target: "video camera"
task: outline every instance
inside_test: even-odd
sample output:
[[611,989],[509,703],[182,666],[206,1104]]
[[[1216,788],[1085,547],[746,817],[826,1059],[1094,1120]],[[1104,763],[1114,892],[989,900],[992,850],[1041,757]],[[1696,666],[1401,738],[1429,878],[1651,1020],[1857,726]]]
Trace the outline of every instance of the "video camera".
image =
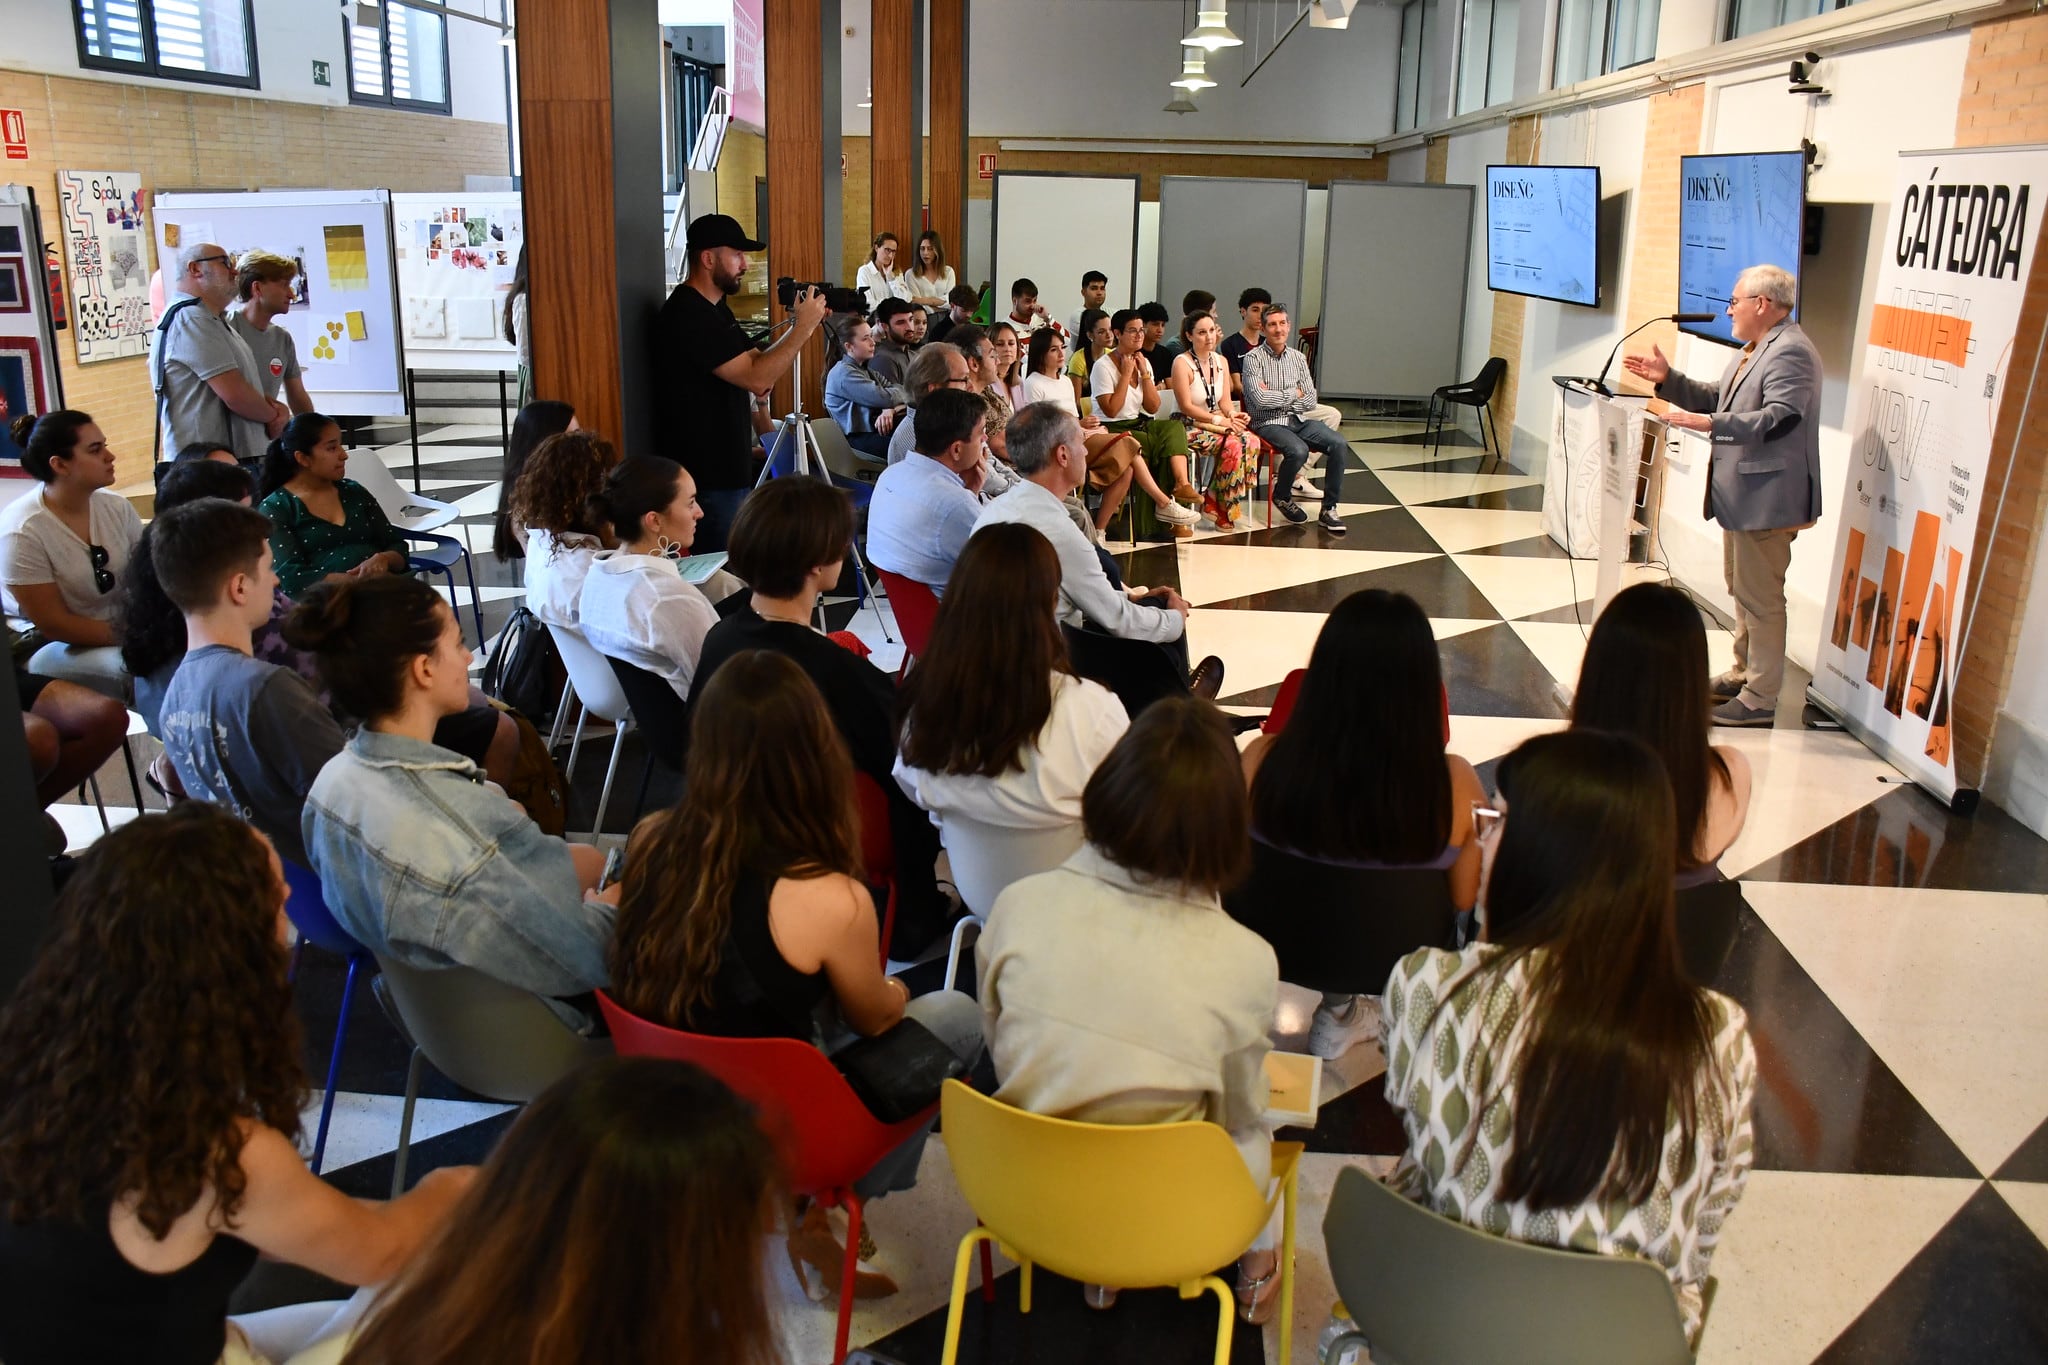
[[786,309],[794,307],[798,295],[805,290],[815,289],[821,297],[837,287],[831,282],[801,282],[789,277],[780,277],[776,285],[778,299],[782,307]]

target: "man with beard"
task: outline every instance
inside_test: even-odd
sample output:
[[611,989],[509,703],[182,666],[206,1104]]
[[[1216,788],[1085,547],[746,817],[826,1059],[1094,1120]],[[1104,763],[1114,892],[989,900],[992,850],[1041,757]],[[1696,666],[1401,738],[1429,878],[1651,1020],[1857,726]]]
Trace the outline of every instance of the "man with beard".
[[750,454],[754,441],[750,395],[766,390],[786,374],[827,313],[827,301],[815,290],[802,291],[791,310],[792,325],[772,346],[759,351],[725,301],[740,290],[750,252],[765,250],[765,243],[749,239],[734,218],[715,214],[693,220],[687,234],[688,272],[661,309],[656,329],[658,371],[656,421],[658,452],[681,463],[693,475],[703,513],[692,548],[699,553],[724,550],[731,523],[753,482]]

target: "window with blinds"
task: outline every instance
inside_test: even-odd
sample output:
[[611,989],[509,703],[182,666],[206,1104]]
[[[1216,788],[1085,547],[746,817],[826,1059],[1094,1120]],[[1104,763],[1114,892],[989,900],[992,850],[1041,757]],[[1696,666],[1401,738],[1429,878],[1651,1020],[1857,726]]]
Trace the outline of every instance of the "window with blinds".
[[86,67],[221,84],[254,86],[258,83],[249,0],[73,0],[81,64]]
[[[352,102],[450,113],[445,19],[439,14],[397,3],[358,7],[344,19],[350,60],[350,97]],[[357,22],[356,13],[374,21]]]

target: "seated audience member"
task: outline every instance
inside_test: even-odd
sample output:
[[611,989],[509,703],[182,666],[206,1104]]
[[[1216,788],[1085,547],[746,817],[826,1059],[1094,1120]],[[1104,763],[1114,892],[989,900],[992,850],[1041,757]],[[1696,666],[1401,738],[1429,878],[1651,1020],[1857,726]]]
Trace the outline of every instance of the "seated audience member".
[[1168,408],[1153,381],[1149,364],[1142,352],[1144,323],[1136,310],[1124,309],[1108,320],[1114,347],[1091,363],[1087,384],[1097,412],[1110,431],[1128,431],[1137,438],[1146,464],[1156,476],[1172,479],[1178,498],[1192,499],[1195,491],[1189,482],[1190,426],[1162,415]]
[[1104,310],[1088,308],[1079,315],[1079,329],[1069,333],[1074,338],[1067,370],[1068,378],[1074,387],[1079,410],[1085,415],[1096,410],[1091,401],[1089,381],[1093,366],[1098,358],[1115,348],[1115,334],[1110,322],[1111,314]]
[[380,1294],[341,1360],[342,1365],[466,1365],[488,1361],[559,1365],[590,1361],[716,1361],[761,1365],[780,1358],[762,1259],[736,1250],[757,1245],[776,1221],[779,1176],[750,1106],[703,1071],[680,1062],[643,1057],[607,1057],[570,1071],[522,1112],[477,1173],[474,1196],[456,1207],[445,1233]]
[[1150,367],[1154,383],[1160,390],[1162,405],[1159,416],[1172,416],[1177,410],[1170,385],[1173,355],[1164,347],[1164,338],[1172,320],[1163,304],[1150,300],[1137,310],[1144,327],[1141,352]]
[[929,393],[949,388],[965,392],[971,388],[970,366],[965,355],[950,343],[933,343],[922,348],[912,360],[907,371],[904,385],[911,410],[897,420],[889,438],[887,458],[891,465],[898,463],[916,446],[916,409]]
[[543,624],[574,628],[578,627],[582,589],[595,555],[604,548],[602,519],[591,513],[590,501],[602,492],[608,472],[620,463],[616,448],[607,440],[582,430],[547,438],[534,450],[512,495],[512,519],[526,530],[525,585],[526,605]]
[[948,290],[945,309],[937,314],[929,324],[928,341],[945,341],[950,331],[956,327],[974,323],[980,300],[979,294],[971,286],[961,285]]
[[970,538],[956,565],[929,644],[902,686],[900,755],[894,773],[904,791],[938,822],[943,839],[949,817],[1009,829],[1073,829],[1078,841],[1083,787],[1130,722],[1120,701],[1105,687],[1073,675],[1058,618],[1061,563],[1048,540],[1028,525],[1000,522]]
[[341,443],[339,426],[330,418],[313,413],[293,418],[268,449],[258,489],[258,509],[271,519],[276,572],[285,592],[296,599],[315,583],[335,577],[409,573],[409,564],[402,536],[394,529],[374,496],[363,486],[344,477],[349,456]]
[[1019,278],[1013,282],[1010,291],[1012,304],[1008,319],[1021,338],[1029,337],[1033,333],[1052,324],[1050,316],[1038,301],[1038,286],[1028,278]]
[[845,492],[816,479],[785,478],[770,481],[747,501],[733,531],[729,568],[752,589],[748,603],[721,620],[706,639],[692,689],[692,707],[722,666],[740,652],[758,649],[789,655],[817,686],[857,770],[878,784],[889,801],[889,825],[895,851],[899,896],[894,955],[905,960],[943,931],[946,909],[933,875],[939,845],[927,817],[896,789],[891,775],[896,759],[895,688],[889,674],[811,627],[812,611],[821,594],[836,587],[852,541],[853,513]]
[[618,548],[596,554],[584,582],[579,609],[579,632],[601,654],[623,660],[667,679],[679,698],[686,699],[704,640],[719,616],[702,590],[681,578],[675,559],[689,553],[702,510],[697,504],[693,479],[681,465],[653,457],[631,455],[610,470],[591,510],[609,525]]
[[[170,461],[158,461],[153,470],[153,484],[159,491],[170,472],[180,464],[209,461],[241,466],[241,462],[232,448],[207,442],[199,442],[182,448]],[[260,470],[260,460],[248,468],[252,476]]]
[[938,232],[927,229],[916,238],[913,266],[901,277],[899,293],[921,309],[935,311],[945,308],[956,286],[955,271],[946,263],[942,240]]
[[1101,502],[1093,523],[1097,539],[1113,518],[1133,482],[1153,501],[1157,517],[1189,536],[1200,516],[1168,497],[1141,456],[1139,438],[1130,432],[1110,432],[1095,413],[1082,418],[1069,381],[1061,372],[1066,346],[1056,330],[1048,328],[1033,336],[1029,346],[1024,391],[1030,405],[1049,404],[1073,417],[1081,429],[1086,461],[1084,483],[1101,491]]
[[1319,527],[1336,536],[1347,530],[1337,511],[1349,445],[1337,429],[1335,410],[1320,404],[1305,354],[1287,345],[1292,326],[1285,304],[1270,304],[1263,312],[1262,341],[1238,360],[1238,377],[1254,434],[1281,454],[1281,464],[1271,477],[1275,486],[1290,492],[1275,495],[1274,506],[1292,523],[1307,519],[1293,497],[1314,489],[1305,479],[1305,467],[1313,455],[1325,456]]
[[275,586],[267,518],[236,502],[211,497],[165,510],[150,526],[151,559],[161,591],[182,615],[187,647],[164,692],[160,723],[166,752],[186,795],[229,809],[268,837],[283,857],[302,867],[310,867],[300,827],[306,794],[345,741],[340,727],[306,681],[290,669],[253,658],[253,632],[271,618]]
[[[796,1039],[835,1054],[859,1038],[881,1036],[909,1018],[929,1030],[969,1065],[982,1051],[979,1011],[963,992],[937,992],[917,998],[879,965],[878,917],[864,877],[852,759],[818,688],[798,663],[778,652],[748,649],[735,654],[702,686],[695,709],[683,800],[643,822],[628,846],[618,928],[609,959],[615,997],[628,1011],[661,1025],[723,1037]],[[843,1255],[815,1205],[789,1234],[792,1269],[813,1290],[805,1265],[836,1286]],[[926,1132],[920,1131],[854,1185],[868,1199],[914,1184]],[[876,1275],[868,1292],[893,1293],[894,1284]]]
[[107,694],[125,696],[127,683],[115,646],[115,588],[143,532],[140,517],[126,499],[112,492],[116,459],[100,429],[85,412],[60,410],[39,416],[15,416],[9,431],[22,450],[21,466],[38,484],[0,511],[0,596],[8,615],[28,621],[34,629],[28,647],[36,649],[29,671],[79,682]]
[[[1205,290],[1189,290],[1183,296],[1180,313],[1183,318],[1199,314],[1213,314],[1216,306],[1215,295]],[[1169,379],[1173,360],[1186,351],[1187,343],[1184,335],[1174,335],[1160,343],[1160,351],[1168,370]],[[1170,316],[1166,321],[1171,324]]]
[[[161,586],[152,556],[156,522],[145,527],[116,591],[116,625],[123,663],[133,680],[135,706],[152,734],[161,739],[159,719],[164,693],[187,648],[185,618]],[[205,498],[218,499],[247,506],[254,483],[235,461],[199,460],[173,464],[157,490],[153,509],[158,520],[173,509]]]
[[1081,306],[1069,320],[1068,327],[1070,334],[1077,337],[1085,337],[1089,330],[1087,315],[1090,311],[1102,311],[1106,316],[1109,310],[1107,303],[1108,281],[1106,275],[1099,271],[1089,269],[1081,278]]
[[1742,832],[1754,781],[1749,761],[1739,748],[1708,744],[1710,697],[1705,633],[1698,608],[1684,591],[1663,584],[1643,583],[1617,594],[1597,619],[1586,648],[1573,703],[1572,726],[1633,735],[1658,754],[1673,787],[1676,830],[1676,866],[1681,885],[1715,879],[1717,861]]
[[[1188,347],[1173,361],[1173,384],[1181,421],[1186,431],[1189,452],[1214,459],[1214,475],[1200,495],[1205,511],[1219,528],[1231,528],[1241,519],[1255,483],[1258,441],[1248,433],[1249,419],[1232,398],[1231,371],[1215,348],[1220,333],[1214,317],[1195,313],[1183,319],[1182,332]],[[1176,488],[1176,496],[1184,499],[1195,490]]]
[[918,413],[922,419],[915,448],[904,460],[888,467],[876,482],[868,514],[867,555],[875,567],[915,580],[941,594],[983,508],[984,450],[987,409],[978,396],[958,389],[941,389],[925,396]]
[[1269,291],[1255,287],[1241,291],[1238,301],[1242,327],[1221,343],[1220,350],[1230,369],[1233,395],[1241,395],[1241,358],[1263,339],[1262,325],[1264,309],[1273,301]]
[[922,311],[905,300],[891,296],[875,309],[872,324],[878,333],[873,350],[866,364],[871,374],[879,383],[906,385],[908,368],[917,350],[914,334],[914,319]]
[[[1244,752],[1255,839],[1310,859],[1353,866],[1439,869],[1447,879],[1451,902],[1462,913],[1475,905],[1481,865],[1470,812],[1486,798],[1473,765],[1446,750],[1440,660],[1428,617],[1415,601],[1403,594],[1368,588],[1348,595],[1324,621],[1291,717],[1280,734],[1254,739]],[[1368,991],[1365,995],[1325,993],[1311,1020],[1307,1047],[1314,1056],[1332,1058],[1379,1031],[1379,1011]],[[1346,773],[1342,786],[1330,786],[1327,774]]]
[[841,348],[841,358],[829,369],[824,384],[824,401],[830,418],[841,427],[851,447],[877,458],[887,458],[889,432],[907,410],[907,396],[902,384],[875,375],[869,367],[877,348],[873,327],[859,315],[843,315],[833,318],[831,329]]
[[[291,644],[317,653],[323,679],[337,707],[365,721],[318,776],[306,798],[303,831],[308,854],[336,921],[373,951],[422,968],[462,966],[543,997],[573,997],[605,984],[604,953],[612,922],[612,906],[589,896],[603,870],[601,851],[544,834],[519,805],[483,781],[474,762],[433,742],[437,724],[469,706],[469,652],[451,608],[430,588],[414,579],[373,577],[321,584],[311,591],[286,624]],[[586,1020],[573,1006],[557,1005],[557,1013],[573,1024]]]
[[[1271,1179],[1271,1130],[1262,1118],[1269,1097],[1264,1065],[1277,1006],[1279,969],[1271,946],[1226,915],[1219,896],[1243,876],[1248,860],[1247,813],[1233,739],[1221,713],[1205,702],[1184,698],[1161,701],[1136,718],[1085,784],[1081,802],[1086,843],[1059,868],[1012,884],[997,899],[976,949],[980,999],[1001,1101],[1035,1113],[1092,1123],[1149,1124],[1202,1120],[1224,1128],[1239,1148],[1252,1183],[1263,1194]],[[1240,1261],[1239,1312],[1247,1321],[1264,1322],[1276,1300],[1276,1226],[1267,1226]],[[1110,1307],[1116,1290],[1090,1285],[1091,1306]]]
[[[1500,762],[1497,826],[1490,832],[1481,939],[1456,953],[1426,948],[1397,963],[1385,989],[1386,1099],[1401,1115],[1409,1146],[1386,1183],[1445,1216],[1519,1241],[1652,1260],[1670,1276],[1689,1333],[1697,1342],[1711,1255],[1753,1163],[1751,1110],[1757,1066],[1741,1006],[1684,978],[1674,922],[1675,823],[1670,781],[1648,746],[1627,736],[1575,729],[1530,739]],[[1429,1059],[1462,1058],[1446,1077]]]
[[869,257],[856,272],[856,286],[864,295],[867,311],[876,311],[887,299],[903,297],[901,272],[895,267],[900,245],[894,232],[883,231],[872,237]]
[[994,382],[1013,413],[1028,402],[1023,393],[1023,350],[1019,340],[1017,328],[1007,320],[998,320],[987,328],[997,373]]
[[921,308],[910,315],[910,331],[909,348],[914,355],[927,339],[928,319],[929,315]]
[[[974,323],[955,329],[957,341],[953,343],[969,361],[969,389],[984,405],[986,420],[984,436],[989,452],[995,458],[989,462],[992,473],[998,474],[1002,487],[995,492],[1006,491],[1015,478],[1008,468],[1004,433],[1015,410],[1008,400],[1007,386],[1003,384],[996,346],[988,331]],[[985,489],[985,495],[994,495]]]
[[352,1198],[310,1173],[297,1148],[307,1091],[289,975],[287,888],[275,854],[249,826],[204,803],[187,803],[165,814],[146,814],[100,839],[58,896],[50,933],[0,1018],[0,1316],[0,1355],[13,1365],[90,1361],[215,1362],[245,1365],[284,1360],[332,1325],[341,1304],[305,1305],[229,1319],[230,1294],[262,1255],[356,1286],[383,1283],[435,1236],[474,1174],[468,1167],[432,1170],[405,1196],[390,1203]]
[[[45,808],[77,788],[123,748],[127,732],[128,711],[118,700],[81,685],[28,673],[16,667],[15,682],[21,709],[30,770],[39,804]],[[45,826],[52,839],[51,856],[62,852],[68,840],[47,816]]]
[[493,554],[501,563],[524,557],[526,552],[522,540],[522,529],[512,512],[515,490],[528,461],[543,442],[552,436],[581,429],[572,405],[554,400],[535,400],[521,408],[512,424],[501,476],[499,502],[493,530]]

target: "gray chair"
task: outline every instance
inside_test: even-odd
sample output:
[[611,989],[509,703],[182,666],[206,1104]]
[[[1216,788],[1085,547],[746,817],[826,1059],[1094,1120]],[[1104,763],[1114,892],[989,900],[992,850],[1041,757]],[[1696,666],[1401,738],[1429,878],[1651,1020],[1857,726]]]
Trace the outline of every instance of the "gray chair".
[[1355,1166],[1337,1176],[1324,1223],[1328,1263],[1339,1296],[1369,1347],[1375,1365],[1690,1365],[1692,1360],[1676,1298],[1664,1272],[1649,1261],[1560,1250],[1512,1241],[1444,1218],[1400,1195]]
[[576,1034],[543,1000],[464,967],[422,969],[379,956],[380,976],[374,987],[378,999],[413,1049],[408,1071],[391,1195],[403,1193],[413,1118],[423,1062],[429,1062],[455,1083],[484,1097],[506,1103],[527,1103],[575,1067],[613,1052],[609,1038],[593,1039]]

